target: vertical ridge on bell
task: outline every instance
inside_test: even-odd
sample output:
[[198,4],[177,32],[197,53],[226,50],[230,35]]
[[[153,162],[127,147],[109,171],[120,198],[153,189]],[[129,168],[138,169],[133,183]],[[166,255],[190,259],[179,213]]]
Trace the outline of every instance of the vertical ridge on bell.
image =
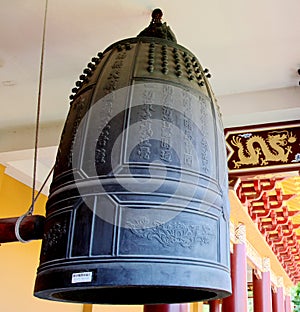
[[225,145],[221,120],[205,70],[192,52],[178,44],[172,30],[162,20],[162,10],[155,9],[149,26],[136,37],[121,40],[113,44],[90,60],[72,91],[70,108],[59,145],[54,173],[46,208],[45,234],[43,241],[34,294],[40,298],[59,301],[104,304],[165,304],[202,301],[226,297],[231,291],[229,261],[229,215]]

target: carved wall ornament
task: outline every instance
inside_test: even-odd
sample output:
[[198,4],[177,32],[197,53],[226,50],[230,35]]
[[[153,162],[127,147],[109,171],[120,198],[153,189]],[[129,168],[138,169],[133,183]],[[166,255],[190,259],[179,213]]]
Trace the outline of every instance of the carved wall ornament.
[[[235,136],[233,137],[231,143],[238,148],[239,161],[233,160],[235,168],[239,168],[241,165],[246,164],[256,165],[259,164],[262,166],[267,165],[271,161],[282,162],[286,163],[289,155],[292,151],[292,147],[289,143],[293,143],[296,141],[296,137],[291,133],[287,132],[282,134],[275,132],[269,132],[267,140],[260,136],[250,134],[246,136],[245,145],[242,142],[242,138],[245,135]],[[258,145],[258,147],[254,146]]]
[[274,284],[274,288],[277,293],[277,285],[278,281],[277,276],[271,269],[270,273],[270,277],[272,284],[273,286]]
[[282,275],[281,277],[280,275],[277,279],[277,287],[280,288],[284,286],[283,279]]
[[229,152],[228,157],[228,167],[230,173],[261,171],[271,171],[271,168],[295,170],[300,167],[300,147],[299,143],[300,139],[300,128],[299,124],[289,122],[282,125],[274,124],[267,127],[265,125],[251,126],[239,129],[237,128],[225,129],[226,137],[226,145]]
[[256,269],[253,269],[253,272],[257,279],[262,279],[262,275],[260,270]]
[[291,296],[291,294],[292,288],[290,287],[285,287],[285,293],[284,291],[285,296]]
[[277,293],[277,286],[275,284],[271,284],[271,288],[273,293]]
[[250,260],[256,268],[257,270],[262,271],[262,259],[260,255],[257,251],[249,242],[250,241],[246,241],[246,248],[247,256],[248,260]]
[[230,241],[233,243],[235,243],[235,227],[234,223],[230,222]]
[[238,244],[246,244],[246,226],[242,223],[240,223],[236,226],[235,231],[235,243]]
[[262,260],[262,271],[265,272],[270,272],[271,266],[270,262],[270,258],[266,257],[265,256]]

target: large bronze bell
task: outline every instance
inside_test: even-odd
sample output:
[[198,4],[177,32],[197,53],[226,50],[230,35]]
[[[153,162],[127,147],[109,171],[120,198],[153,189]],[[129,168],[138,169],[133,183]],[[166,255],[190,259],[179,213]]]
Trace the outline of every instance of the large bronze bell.
[[125,39],[113,44],[91,61],[76,85],[58,151],[54,175],[46,210],[46,222],[34,294],[41,298],[70,302],[109,304],[144,304],[189,302],[225,297],[231,292],[229,265],[229,214],[227,169],[224,138],[220,114],[207,78],[207,72],[191,52],[177,43],[174,35],[166,24],[161,22],[162,12],[157,8],[153,11],[151,24],[135,38]]

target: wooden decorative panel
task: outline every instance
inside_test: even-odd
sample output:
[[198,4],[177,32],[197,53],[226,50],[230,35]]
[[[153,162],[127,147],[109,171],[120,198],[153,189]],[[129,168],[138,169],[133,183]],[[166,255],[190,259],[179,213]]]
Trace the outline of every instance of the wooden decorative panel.
[[225,129],[226,144],[228,155],[228,168],[230,174],[247,175],[262,173],[272,173],[282,171],[296,171],[300,170],[300,120],[291,122],[257,125],[237,128],[229,128]]

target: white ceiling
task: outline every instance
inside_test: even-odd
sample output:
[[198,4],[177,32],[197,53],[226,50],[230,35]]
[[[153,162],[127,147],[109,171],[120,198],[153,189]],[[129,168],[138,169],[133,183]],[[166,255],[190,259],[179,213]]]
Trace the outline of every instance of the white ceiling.
[[[177,0],[115,0],[109,1],[97,0],[49,0],[48,5],[43,83],[42,93],[41,124],[64,122],[69,105],[68,98],[76,80],[92,57],[115,41],[135,36],[149,24],[152,10],[158,6],[164,13],[163,18],[175,33],[178,43],[190,49],[198,58],[204,67],[208,67],[212,74],[211,83],[219,102],[226,124],[233,126],[238,123],[248,124],[255,122],[300,119],[300,88],[298,84],[300,77],[297,72],[300,67],[300,0],[249,0],[191,0],[186,2]],[[0,101],[1,105],[0,124],[0,134],[15,132],[21,127],[29,127],[35,124],[44,9],[46,1],[38,0],[12,0],[0,2]],[[238,105],[243,98],[247,104]],[[17,142],[13,149],[18,150]],[[251,99],[260,98],[258,102]],[[1,130],[10,128],[9,132]],[[267,97],[266,105],[262,104]],[[261,112],[261,120],[257,114]]]
[[[300,78],[297,73],[300,63],[300,0],[254,0],[250,1],[236,0],[193,0],[186,2],[175,0],[115,0],[111,1],[91,0],[49,0],[48,7],[42,105],[42,122],[49,122],[64,119],[68,108],[68,97],[75,82],[91,58],[117,40],[135,36],[149,24],[152,8],[160,7],[164,13],[164,20],[170,25],[180,44],[189,48],[212,73],[211,83],[217,96],[296,86]],[[34,123],[36,103],[43,21],[45,1],[39,0],[12,0],[0,2],[0,101],[2,108],[0,119],[1,127]]]

